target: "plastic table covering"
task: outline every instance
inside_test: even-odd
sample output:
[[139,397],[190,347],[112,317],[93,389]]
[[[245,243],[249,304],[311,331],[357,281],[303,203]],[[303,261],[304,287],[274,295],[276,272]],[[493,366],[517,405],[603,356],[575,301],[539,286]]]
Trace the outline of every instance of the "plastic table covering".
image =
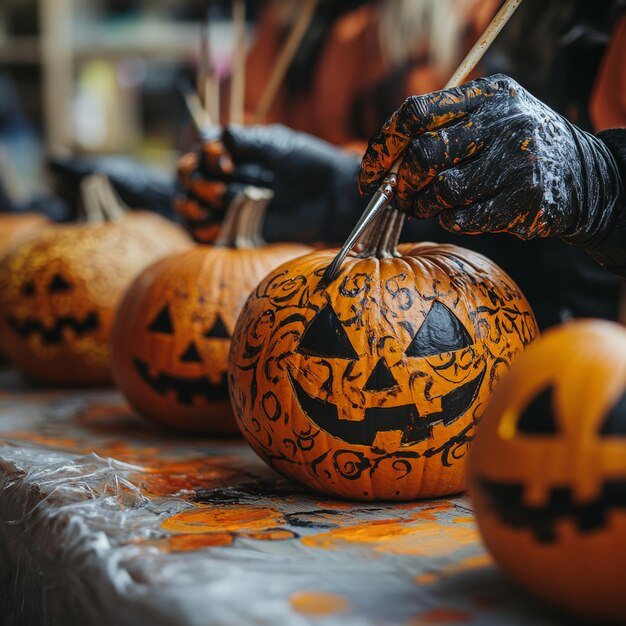
[[463,497],[400,504],[350,502],[328,499],[285,480],[263,464],[241,439],[217,440],[178,437],[157,429],[133,415],[116,391],[45,391],[27,387],[14,372],[0,372],[0,612],[2,624],[156,626],[263,625],[386,625],[419,626],[432,624],[545,625],[572,623],[541,606],[506,580],[482,547],[468,501]]

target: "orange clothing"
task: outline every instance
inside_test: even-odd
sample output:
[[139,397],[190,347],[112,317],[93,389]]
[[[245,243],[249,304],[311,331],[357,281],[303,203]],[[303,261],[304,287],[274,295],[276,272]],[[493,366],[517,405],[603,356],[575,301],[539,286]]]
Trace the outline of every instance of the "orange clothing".
[[[320,55],[308,93],[290,94],[284,86],[279,92],[267,117],[267,123],[281,122],[297,130],[305,131],[337,144],[362,146],[367,139],[384,121],[371,95],[376,87],[391,77],[393,70],[385,61],[379,39],[377,2],[371,2],[342,16],[333,25]],[[252,114],[261,96],[270,72],[282,46],[282,33],[276,17],[276,5],[270,2],[263,12],[257,27],[257,35],[249,52],[247,60],[246,111]],[[407,96],[432,91],[443,87],[448,77],[440,75],[427,59],[428,42],[424,42],[424,54],[414,60],[403,76],[404,84],[398,89],[399,101],[393,103],[396,109]],[[468,50],[501,4],[501,0],[476,0],[467,16],[467,30]],[[359,134],[354,128],[355,108],[360,105]]]
[[626,14],[624,14],[618,22],[598,73],[590,101],[590,114],[595,130],[599,131],[610,128],[626,127]]

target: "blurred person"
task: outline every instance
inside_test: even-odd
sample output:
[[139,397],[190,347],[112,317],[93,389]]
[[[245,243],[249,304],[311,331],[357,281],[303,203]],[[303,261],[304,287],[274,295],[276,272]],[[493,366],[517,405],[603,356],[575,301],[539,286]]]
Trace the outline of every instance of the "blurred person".
[[[451,72],[487,25],[498,7],[500,0],[320,0],[308,29],[287,72],[284,82],[267,116],[267,123],[278,122],[360,152],[365,149],[367,138],[407,95],[431,91],[443,86]],[[184,222],[202,241],[210,241],[218,232],[225,208],[240,188],[236,183],[227,187],[220,181],[212,180],[211,172],[217,167],[227,167],[230,160],[218,138],[214,137],[204,143],[201,149],[184,155],[179,164],[179,190],[173,204]],[[255,38],[247,55],[245,102],[248,118],[252,117],[274,66],[292,26],[301,11],[301,4],[295,0],[268,0],[260,16]],[[352,219],[351,213],[343,211],[326,237],[335,237],[332,233],[343,232]],[[240,172],[239,183],[254,182],[255,172]],[[302,240],[312,236],[312,229],[290,234]],[[286,231],[278,219],[270,231],[276,235]],[[307,185],[301,185],[291,202],[296,205]]]
[[[393,111],[397,102],[412,94],[429,92],[442,87],[453,69],[497,10],[498,0],[321,0],[265,121],[269,123],[282,123],[294,129],[308,132],[333,143],[355,145],[361,148],[380,122]],[[300,3],[292,0],[272,0],[266,4],[258,23],[255,38],[247,55],[245,104],[249,117],[253,116],[268,79],[293,24],[301,10]]]
[[[277,193],[270,210],[266,235],[269,240],[290,238],[340,242],[345,237],[367,202],[356,191],[357,174],[363,193],[371,193],[397,157],[403,156],[396,205],[411,216],[430,219],[411,220],[405,238],[451,242],[482,252],[503,267],[518,283],[534,307],[541,328],[575,316],[617,318],[619,284],[612,274],[626,278],[626,224],[624,186],[626,175],[626,130],[605,127],[626,124],[624,45],[626,34],[624,4],[616,1],[526,0],[503,32],[483,64],[490,71],[504,70],[514,78],[500,75],[450,91],[411,97],[373,134],[363,161],[319,139],[278,126],[223,129],[222,139],[229,153],[228,161],[214,160],[203,164],[203,181],[215,183],[214,206],[219,206],[245,181],[271,187]],[[433,121],[443,114],[450,122],[442,126]],[[531,94],[538,92],[548,105]]]

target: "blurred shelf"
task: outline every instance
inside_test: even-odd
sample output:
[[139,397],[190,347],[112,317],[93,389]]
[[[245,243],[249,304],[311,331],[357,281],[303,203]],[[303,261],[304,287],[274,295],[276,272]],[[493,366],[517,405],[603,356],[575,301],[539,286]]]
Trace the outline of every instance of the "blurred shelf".
[[116,27],[92,28],[94,27],[76,29],[73,45],[73,54],[79,58],[107,57],[112,58],[121,56],[134,55],[150,58],[169,59],[175,60],[186,59],[197,54],[200,36],[200,29],[198,24],[182,24],[149,23],[145,24],[132,24]]
[[[9,66],[23,75],[34,72],[41,77],[41,91],[29,94],[28,103],[39,102],[47,152],[65,152],[86,147],[78,143],[77,86],[84,77],[82,71],[91,71],[91,77],[104,91],[106,81],[120,83],[119,76],[136,80],[138,76],[162,76],[181,68],[191,68],[196,63],[200,50],[202,21],[186,21],[181,6],[198,0],[142,0],[145,11],[125,14],[105,13],[103,0],[0,0],[0,66]],[[229,68],[233,37],[232,21],[221,16],[211,22],[210,42],[214,65],[219,73]],[[20,6],[20,15],[29,18],[27,27],[16,28],[8,17],[3,20],[3,8]],[[95,100],[96,110],[108,125],[121,124],[119,115],[113,114],[111,122],[99,108],[105,105]],[[139,114],[139,98],[135,98],[127,108]],[[165,97],[176,96],[174,82]],[[136,60],[153,63],[149,71],[144,63],[132,63]],[[134,89],[125,84],[126,93],[131,94]],[[120,137],[128,140],[128,135],[122,131]],[[127,59],[132,62],[119,63]]]

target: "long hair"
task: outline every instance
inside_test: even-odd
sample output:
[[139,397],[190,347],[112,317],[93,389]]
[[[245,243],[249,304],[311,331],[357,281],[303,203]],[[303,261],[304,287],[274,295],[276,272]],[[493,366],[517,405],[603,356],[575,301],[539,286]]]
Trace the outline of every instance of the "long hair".
[[470,10],[476,0],[381,0],[379,7],[380,20],[379,25],[379,33],[381,49],[389,67],[401,67],[414,58],[425,57],[443,75],[450,74],[462,54],[465,43],[465,31]]

